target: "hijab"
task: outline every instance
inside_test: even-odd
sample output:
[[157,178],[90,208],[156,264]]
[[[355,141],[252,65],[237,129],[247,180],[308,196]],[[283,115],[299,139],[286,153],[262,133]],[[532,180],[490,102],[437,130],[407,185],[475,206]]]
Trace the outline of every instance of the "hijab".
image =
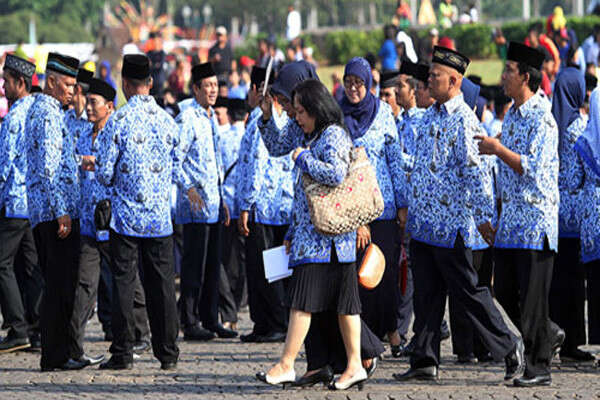
[[291,101],[292,93],[297,84],[307,79],[313,79],[320,80],[316,73],[313,65],[303,60],[301,61],[297,61],[284,65],[281,69],[271,88],[272,92],[282,95]]
[[556,122],[558,127],[559,137],[563,136],[570,124],[580,116],[580,109],[583,105],[585,98],[585,80],[578,69],[569,66],[559,73],[555,82],[552,104],[552,113]]
[[574,147],[583,160],[586,162],[595,174],[600,178],[600,88],[596,88],[592,93],[590,97],[590,101],[589,120],[586,129],[576,142]]
[[344,116],[344,122],[353,139],[363,136],[371,125],[375,118],[379,109],[379,99],[374,96],[370,90],[372,86],[372,73],[371,68],[367,60],[361,57],[354,57],[345,65],[344,80],[348,75],[353,75],[359,78],[365,83],[366,95],[362,100],[355,104],[350,102],[345,93],[340,103]]

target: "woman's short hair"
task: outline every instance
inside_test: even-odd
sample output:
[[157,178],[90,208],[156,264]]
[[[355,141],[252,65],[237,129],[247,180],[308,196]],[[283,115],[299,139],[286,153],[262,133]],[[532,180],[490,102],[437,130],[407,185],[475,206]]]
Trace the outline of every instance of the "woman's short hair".
[[292,93],[292,101],[296,98],[298,102],[306,111],[311,117],[315,118],[315,132],[319,132],[331,125],[338,125],[344,128],[343,113],[336,101],[327,89],[319,80],[311,79],[307,79],[297,85]]

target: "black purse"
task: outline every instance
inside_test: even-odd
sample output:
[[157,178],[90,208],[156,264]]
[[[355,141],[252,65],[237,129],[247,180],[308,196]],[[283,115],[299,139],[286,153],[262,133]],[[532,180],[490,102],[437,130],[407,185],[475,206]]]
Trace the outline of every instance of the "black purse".
[[97,232],[98,231],[108,230],[109,228],[111,217],[111,204],[109,199],[104,199],[97,203],[94,214],[94,221]]

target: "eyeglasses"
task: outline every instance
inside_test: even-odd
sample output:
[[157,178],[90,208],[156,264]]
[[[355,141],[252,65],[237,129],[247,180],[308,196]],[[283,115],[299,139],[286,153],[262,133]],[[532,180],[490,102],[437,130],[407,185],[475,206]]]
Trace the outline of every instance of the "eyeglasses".
[[360,79],[345,79],[344,82],[344,86],[349,89],[350,89],[353,87],[357,89],[363,88],[362,87],[366,84]]

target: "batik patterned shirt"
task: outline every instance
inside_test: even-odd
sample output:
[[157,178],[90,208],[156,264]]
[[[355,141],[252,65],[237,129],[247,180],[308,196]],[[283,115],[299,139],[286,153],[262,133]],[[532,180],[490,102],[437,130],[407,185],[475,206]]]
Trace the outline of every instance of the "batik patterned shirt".
[[[281,226],[290,224],[294,194],[293,161],[290,154],[278,157],[270,156],[261,136],[257,124],[262,115],[262,111],[258,111],[248,125],[242,141],[242,149],[240,153],[240,166],[238,170],[238,186],[240,190],[238,194],[240,209],[251,213],[255,221],[261,224]],[[279,115],[273,110],[273,117],[276,125],[280,130],[287,124],[288,118],[285,112]]]
[[558,178],[559,169],[558,146],[558,129],[546,100],[536,94],[517,109],[513,105],[508,111],[504,121],[501,139],[502,144],[510,150],[519,154],[524,174],[520,175],[503,162],[499,162],[499,183],[502,208],[494,247],[503,248],[543,250],[547,237],[550,249],[556,251],[558,244],[558,217],[559,201]]
[[579,220],[579,210],[581,199],[580,199],[584,176],[583,169],[583,162],[578,155],[574,147],[574,144],[585,129],[587,122],[587,118],[583,116],[579,116],[568,127],[564,134],[559,139],[559,191],[560,195],[559,212],[559,237],[570,238],[579,238],[580,231]]
[[[99,241],[104,241],[108,240],[107,231],[101,232],[97,232],[95,227],[94,216],[95,210],[97,203],[103,200],[111,198],[111,188],[103,185],[96,177],[96,171],[86,171],[80,170],[81,191],[80,206],[80,230],[81,234],[95,239]],[[90,155],[98,154],[98,137],[93,141],[93,125],[90,125],[81,132],[76,148],[76,153],[81,156]]]
[[[199,223],[215,223],[219,221],[221,200],[221,183],[224,172],[222,167],[221,154],[217,149],[219,148],[218,137],[214,112],[210,110],[213,117],[209,117],[208,111],[194,100],[192,104],[179,114],[176,120],[179,127],[181,160],[182,164],[178,172],[177,182],[179,187],[177,199],[177,212],[175,218],[176,224]],[[198,211],[193,209],[187,195],[188,190],[194,186],[204,202],[204,208]]]
[[398,133],[394,117],[390,106],[381,100],[377,114],[371,125],[363,135],[351,138],[355,147],[364,147],[368,157],[375,170],[378,182],[384,201],[384,211],[378,220],[388,220],[395,219],[397,209],[404,204],[403,197],[403,178],[405,174],[400,167],[394,160],[395,154],[394,146],[398,139]]
[[475,227],[493,219],[493,197],[489,172],[478,153],[478,149],[474,136],[486,134],[473,112],[464,101],[463,95],[459,94],[442,105],[436,103],[425,112],[416,131],[420,133],[417,138],[414,169],[410,176],[411,196],[408,214],[407,229],[413,239],[436,246],[450,248],[454,246],[458,234],[460,234],[466,247],[471,248],[477,244],[479,233]]
[[600,177],[589,167],[587,163],[583,163],[584,173],[584,187],[580,197],[581,201],[580,212],[581,259],[583,263],[588,263],[600,259]]
[[239,208],[236,202],[236,176],[239,170],[238,162],[241,140],[245,130],[244,125],[242,122],[241,125],[237,124],[233,124],[227,132],[221,132],[219,135],[219,141],[221,156],[225,172],[232,170],[229,174],[223,183],[223,200],[229,209],[231,218],[236,220],[239,216]]
[[0,209],[5,208],[5,217],[10,218],[28,219],[28,213],[26,179],[27,169],[25,124],[28,111],[34,101],[34,96],[26,96],[16,101],[12,106],[0,126]]
[[68,214],[71,219],[79,219],[79,178],[78,174],[79,162],[76,158],[75,149],[75,139],[64,123],[64,115],[59,101],[47,95],[39,93],[36,97],[27,115],[25,128],[27,157],[27,172],[26,176],[27,196],[30,222],[33,229],[38,223],[51,221]]
[[[338,260],[342,263],[354,262],[356,258],[356,231],[336,236],[326,236],[316,231],[311,221],[306,198],[302,185],[301,173],[307,173],[319,183],[332,186],[340,185],[346,176],[350,162],[350,153],[353,146],[349,134],[339,126],[330,126],[324,130],[318,138],[310,144],[310,150],[305,151],[297,158],[294,168],[294,198],[291,224],[285,239],[291,240],[290,266],[294,266],[308,263],[327,263],[331,261],[332,249],[334,245]],[[298,147],[309,148],[309,143],[301,129],[295,121],[290,119],[288,123],[283,129],[279,129],[272,118],[265,123],[261,118],[258,124],[263,140],[271,156],[278,157],[287,155]]]
[[398,140],[393,162],[398,163],[401,170],[400,183],[401,188],[398,198],[398,208],[407,208],[409,200],[409,192],[408,175],[414,164],[414,157],[418,132],[417,127],[425,111],[426,110],[414,107],[401,113],[402,118],[397,119]]
[[68,130],[73,136],[76,142],[79,138],[82,133],[88,129],[92,124],[87,120],[87,115],[84,109],[81,116],[77,117],[75,109],[72,108],[64,112],[65,118],[65,124]]
[[137,237],[165,237],[172,234],[172,225],[170,211],[170,199],[171,185],[179,164],[179,157],[177,152],[178,136],[178,127],[168,113],[158,106],[152,96],[137,95],[130,98],[127,104],[120,108],[109,120],[96,139],[98,143],[96,155],[96,178],[105,186],[112,186],[111,197],[112,216],[110,226],[116,232],[123,235]]

